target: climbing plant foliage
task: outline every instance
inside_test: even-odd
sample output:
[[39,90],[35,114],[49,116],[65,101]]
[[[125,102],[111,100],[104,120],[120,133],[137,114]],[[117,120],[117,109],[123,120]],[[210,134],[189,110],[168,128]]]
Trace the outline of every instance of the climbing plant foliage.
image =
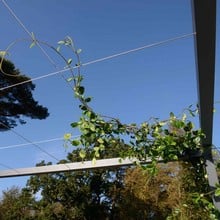
[[[86,89],[83,85],[83,77],[80,70],[81,66],[80,57],[81,49],[76,48],[72,39],[68,37],[58,42],[58,46],[54,47],[47,43],[38,41],[33,33],[30,47],[40,44],[45,45],[51,49],[63,59],[67,68],[71,73],[71,77],[66,79],[67,83],[71,83],[75,96],[79,101],[79,107],[82,114],[78,121],[71,123],[71,128],[79,130],[81,135],[77,139],[72,139],[71,132],[64,135],[65,144],[79,148],[79,155],[83,161],[87,157],[86,152],[92,152],[92,160],[94,164],[110,147],[115,146],[119,149],[119,154],[122,159],[127,157],[136,159],[136,163],[141,166],[152,174],[156,174],[158,161],[168,162],[180,160],[193,162],[197,180],[200,181],[202,188],[198,187],[198,191],[192,194],[192,201],[196,204],[206,204],[210,212],[210,219],[217,219],[214,208],[210,199],[213,194],[219,196],[220,192],[219,188],[214,192],[207,192],[207,182],[204,169],[204,160],[202,155],[206,152],[200,147],[201,139],[206,137],[200,129],[196,129],[190,118],[195,117],[199,110],[190,106],[180,115],[176,115],[171,112],[165,121],[157,118],[152,118],[139,124],[133,123],[128,124],[124,123],[119,119],[114,117],[106,116],[96,112],[91,106],[92,98],[86,93]],[[73,52],[74,56],[66,58],[62,51],[62,47],[66,47]],[[6,51],[0,51],[3,58],[8,54],[9,46]],[[151,163],[146,165],[144,162],[150,159]],[[73,61],[75,56],[76,63]]]

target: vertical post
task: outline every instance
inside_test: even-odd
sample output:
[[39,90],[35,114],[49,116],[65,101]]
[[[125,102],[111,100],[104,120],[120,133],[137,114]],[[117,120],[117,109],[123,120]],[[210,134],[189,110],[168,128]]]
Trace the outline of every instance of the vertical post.
[[[213,123],[213,114],[214,90],[215,68],[215,55],[216,27],[216,0],[192,0],[192,9],[194,30],[196,33],[194,40],[195,44],[195,55],[197,76],[198,100],[199,109],[200,117],[200,125],[203,132],[205,133],[206,137],[202,140],[201,144],[205,152],[206,168],[209,183],[211,190],[215,189],[215,185],[218,183],[218,179],[215,167],[212,156],[212,145]],[[220,210],[220,202],[219,198],[213,197],[213,201],[216,207]]]

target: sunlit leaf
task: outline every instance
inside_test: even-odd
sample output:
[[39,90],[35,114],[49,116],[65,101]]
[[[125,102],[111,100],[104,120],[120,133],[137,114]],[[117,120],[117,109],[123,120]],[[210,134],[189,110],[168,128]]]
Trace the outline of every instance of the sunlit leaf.
[[182,119],[182,121],[185,121],[187,117],[187,115],[185,114],[183,114]]
[[86,156],[86,154],[85,150],[81,149],[79,153],[79,155],[83,160]]
[[79,49],[75,52],[78,54],[80,54],[82,51],[82,49]]
[[71,133],[66,133],[64,136],[64,140],[69,140],[71,137],[72,136]]
[[96,163],[96,158],[93,158],[92,161],[92,165],[95,165]]
[[98,138],[97,142],[100,142],[98,143],[103,144],[104,142],[105,141],[101,138]]
[[59,52],[60,52],[61,46],[60,45],[55,49]]
[[220,188],[217,188],[215,191],[215,196],[220,196]]
[[34,42],[35,40],[36,42],[36,38],[33,32],[31,32],[31,36]]
[[62,41],[58,41],[58,44],[63,45],[61,44],[65,44],[65,41],[61,40]]
[[35,46],[36,44],[36,42],[34,40],[29,47],[31,48]]
[[4,57],[5,56],[9,53],[6,51],[0,51],[0,56]]
[[95,152],[99,151],[99,147],[94,147],[94,151],[97,151]]
[[67,63],[69,66],[72,62],[72,59],[70,59],[72,58],[68,59]]
[[65,81],[69,82],[73,81],[74,78],[72,77],[70,77]]
[[102,144],[99,145],[99,150],[101,151],[105,150],[105,146]]

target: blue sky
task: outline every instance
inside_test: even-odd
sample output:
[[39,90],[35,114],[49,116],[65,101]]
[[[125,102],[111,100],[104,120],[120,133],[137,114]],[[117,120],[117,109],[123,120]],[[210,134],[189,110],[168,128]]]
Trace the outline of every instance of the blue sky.
[[[124,0],[119,1],[87,0],[83,1],[75,0],[49,0],[27,1],[23,0],[17,1],[7,0],[6,2],[20,19],[29,31],[34,33],[37,39],[48,42],[54,46],[67,35],[73,38],[78,48],[82,48],[81,61],[83,63],[117,53],[186,34],[192,33],[191,1],[187,0],[146,0],[138,1]],[[153,116],[165,119],[171,110],[178,114],[186,107],[197,102],[197,95],[193,40],[193,36],[112,59],[81,68],[85,78],[86,93],[94,97],[92,105],[100,113],[120,118],[124,122],[140,122],[148,119]],[[13,132],[17,132],[32,142],[62,137],[66,132],[70,132],[74,135],[78,135],[77,131],[71,131],[70,123],[77,120],[80,115],[78,108],[78,103],[74,98],[72,91],[60,75],[54,76],[35,81],[36,86],[34,97],[43,105],[49,108],[50,117],[44,121],[34,120],[28,120],[26,125],[18,126],[12,131],[0,133],[0,162],[13,168],[33,166],[42,160],[57,162],[43,153],[33,145],[19,147],[8,149],[1,149],[1,147],[28,143]],[[53,72],[64,67],[62,61],[51,51],[44,47],[47,52],[56,63],[58,68],[53,66],[37,47],[29,49],[30,42],[23,42],[16,45],[10,52],[9,58],[21,72],[32,78]],[[12,41],[30,37],[11,15],[4,5],[0,0],[1,27],[0,50],[4,50]],[[59,159],[65,158],[67,152],[63,147],[63,142],[61,140],[38,145],[55,156]],[[25,185],[26,178],[16,178],[0,179],[0,191],[15,185]],[[220,143],[218,136],[220,112],[220,108],[217,104],[214,125],[214,144],[219,147]],[[216,62],[216,84],[219,85],[219,62]],[[216,86],[216,101],[220,101],[219,88]],[[217,36],[217,61],[219,58],[219,41]],[[217,33],[219,37],[219,17],[218,15],[217,26]],[[69,52],[64,51],[70,56],[74,57]],[[68,77],[68,73],[64,73],[65,77]],[[6,168],[0,166],[0,170]]]

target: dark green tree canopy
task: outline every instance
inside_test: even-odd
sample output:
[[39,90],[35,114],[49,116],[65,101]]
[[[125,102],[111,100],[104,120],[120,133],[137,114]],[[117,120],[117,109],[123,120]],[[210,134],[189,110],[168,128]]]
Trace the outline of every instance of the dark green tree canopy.
[[[18,123],[24,124],[25,122],[23,115],[32,119],[44,119],[49,116],[48,109],[38,104],[38,102],[34,100],[32,93],[36,86],[31,82],[29,82],[24,84],[10,88],[2,90],[0,90],[0,131],[5,131],[10,129],[18,125]],[[8,60],[4,59],[3,61],[1,57],[0,58],[2,61],[0,72],[0,88],[2,88],[15,84],[31,79],[26,76],[21,74],[19,70],[15,68],[14,64]]]

